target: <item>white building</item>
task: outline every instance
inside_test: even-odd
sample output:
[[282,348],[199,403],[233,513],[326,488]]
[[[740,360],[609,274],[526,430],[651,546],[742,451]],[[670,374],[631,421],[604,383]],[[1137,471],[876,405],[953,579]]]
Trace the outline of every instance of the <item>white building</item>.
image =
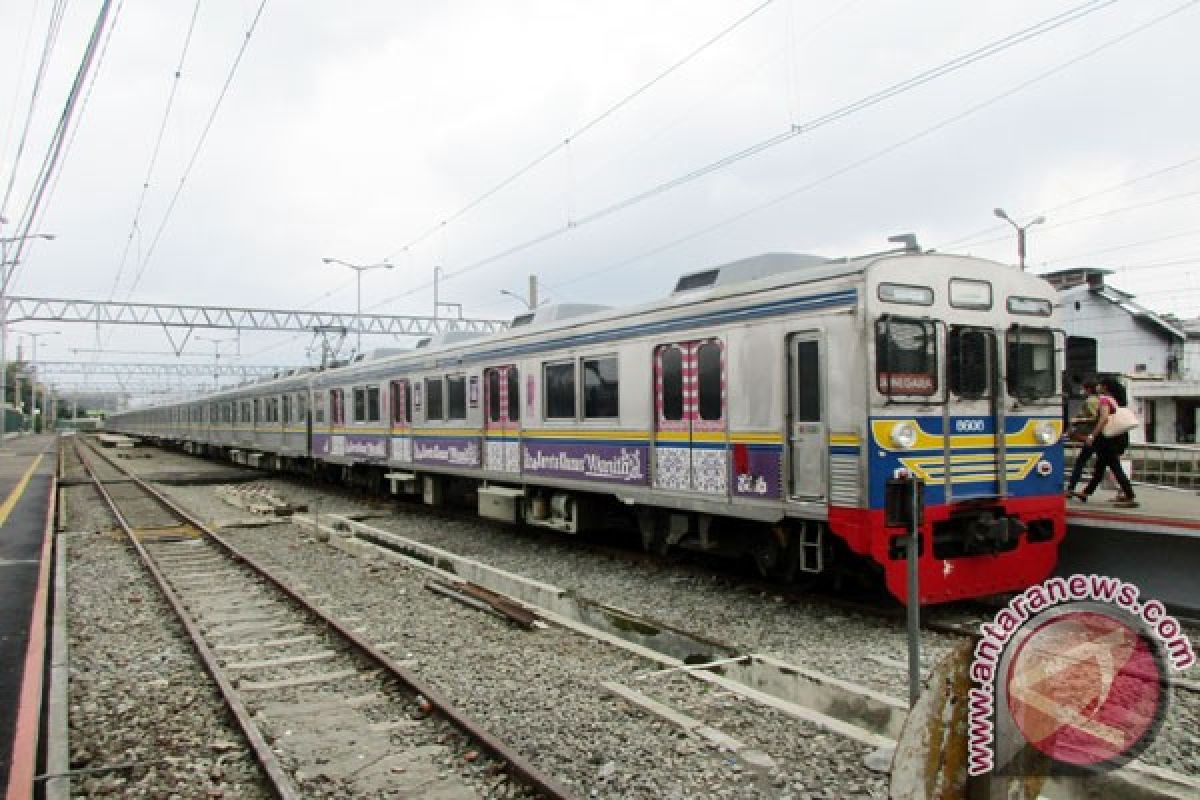
[[1114,271],[1096,268],[1072,268],[1043,275],[1060,292],[1062,320],[1068,337],[1066,367],[1068,387],[1076,390],[1081,381],[1103,375],[1120,375],[1130,393],[1130,401],[1144,424],[1131,435],[1132,440],[1161,443],[1196,442],[1200,396],[1200,324],[1195,327],[1192,347],[1188,347],[1189,337],[1184,325],[1174,318],[1162,316],[1134,302],[1133,295],[1106,284],[1105,277]]

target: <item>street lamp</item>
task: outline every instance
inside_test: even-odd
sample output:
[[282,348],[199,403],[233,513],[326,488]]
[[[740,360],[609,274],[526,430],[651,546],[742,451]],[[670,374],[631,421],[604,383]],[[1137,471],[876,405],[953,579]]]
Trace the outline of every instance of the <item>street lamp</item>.
[[336,264],[348,267],[355,270],[357,278],[357,299],[356,322],[357,334],[356,353],[361,355],[361,335],[362,331],[361,310],[361,285],[362,273],[368,270],[379,268],[393,269],[394,265],[386,261],[375,264],[361,265],[350,263],[339,259],[326,257],[321,260],[327,264]]
[[214,391],[219,390],[219,363],[220,355],[219,348],[220,344],[235,341],[234,339],[213,337],[196,336],[196,340],[208,341],[214,345],[214,371],[213,375],[214,379]]
[[[17,262],[8,263],[7,244],[33,239],[55,240],[56,234],[50,233],[37,233],[14,237],[0,237],[0,445],[7,431],[7,357],[6,353],[7,311],[7,288],[11,275],[10,267],[15,267]],[[8,220],[0,215],[0,225],[7,224]]]
[[502,295],[506,295],[515,299],[520,302],[529,310],[533,310],[533,307],[530,302],[523,296],[515,292],[501,288],[500,292]]
[[[44,336],[61,335],[61,331],[34,332],[22,331],[20,332],[34,340],[32,349],[33,355],[31,363],[34,377],[31,386],[31,414],[36,420],[37,414],[37,361],[38,347],[40,343],[40,337]],[[42,382],[42,431],[46,432],[46,406],[45,383]]]
[[1018,224],[1012,219],[1008,215],[1002,208],[995,208],[993,213],[997,217],[1006,221],[1016,229],[1017,233],[1017,241],[1019,264],[1023,271],[1025,267],[1026,247],[1026,233],[1027,229],[1035,225],[1044,223],[1046,221],[1044,216],[1038,216],[1023,226]]

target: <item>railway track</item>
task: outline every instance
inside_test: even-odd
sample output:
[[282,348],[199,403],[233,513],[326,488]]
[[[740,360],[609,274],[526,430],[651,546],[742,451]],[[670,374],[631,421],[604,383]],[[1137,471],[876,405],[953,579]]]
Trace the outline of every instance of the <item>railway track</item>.
[[354,620],[335,618],[320,608],[320,596],[304,596],[305,588],[265,569],[161,493],[76,438],[73,452],[179,619],[279,798],[310,796],[435,796],[449,800],[497,793],[507,797],[567,798],[568,790],[538,770],[508,744],[494,737],[385,653],[386,645],[371,645],[352,628]]

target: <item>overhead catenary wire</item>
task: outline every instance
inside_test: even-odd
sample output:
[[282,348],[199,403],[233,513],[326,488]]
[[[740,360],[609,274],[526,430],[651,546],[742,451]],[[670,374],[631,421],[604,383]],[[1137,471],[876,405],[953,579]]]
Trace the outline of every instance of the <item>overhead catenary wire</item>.
[[[28,245],[30,234],[40,215],[47,189],[64,153],[68,130],[87,79],[95,60],[100,41],[112,8],[112,0],[105,0],[98,13],[84,54],[77,70],[66,101],[37,177],[30,197],[21,215],[12,261],[20,263],[21,256]],[[7,289],[17,271],[15,267],[0,279],[0,288]]]
[[140,218],[152,180],[165,135],[171,116],[196,24],[200,7],[200,0],[196,0],[188,24],[157,134],[146,170],[141,191],[135,208],[130,227],[120,258],[108,299],[112,300],[118,289],[135,235],[140,235]]
[[565,280],[549,284],[547,288],[556,289],[603,274],[607,274],[668,251],[739,222],[812,190],[836,178],[867,165],[973,115],[1139,34],[1194,6],[1199,0],[1188,0],[1182,4],[1097,45],[961,112],[956,113],[887,146],[735,214],[642,252]]
[[[1112,4],[1118,0],[1091,0],[1083,4],[1029,26],[871,94],[840,108],[788,129],[687,173],[609,205],[562,226],[551,229],[484,258],[444,273],[444,278],[451,278],[473,271],[554,239],[568,232],[623,210],[655,196],[700,178],[823,126],[839,120],[941,77],[1082,18]],[[370,307],[375,308],[427,288],[430,284],[426,283],[386,298]]]
[[250,43],[268,1],[261,0],[227,75],[220,92],[176,188],[131,284],[126,293],[127,298],[132,296],[151,261],[191,173],[197,162],[236,74]]
[[398,247],[384,258],[388,260],[418,245],[440,230],[461,218],[561,151],[569,147],[572,141],[576,140],[672,74],[771,5],[776,0],[765,0],[695,48],[654,77],[623,97],[579,128],[520,168],[503,179],[442,220],[430,226],[417,236]]
[[66,5],[65,0],[57,0],[52,7],[38,68],[31,91],[29,104],[6,186],[3,198],[0,202],[0,215],[4,215],[11,197],[39,100],[43,81],[58,38]]

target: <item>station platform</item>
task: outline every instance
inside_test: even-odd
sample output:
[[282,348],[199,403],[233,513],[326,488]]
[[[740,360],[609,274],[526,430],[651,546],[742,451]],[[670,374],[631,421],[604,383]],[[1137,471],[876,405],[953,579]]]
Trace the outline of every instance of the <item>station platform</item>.
[[0,787],[4,787],[6,800],[28,797],[33,782],[39,724],[46,630],[45,616],[49,585],[54,505],[54,483],[57,464],[56,434],[6,438],[0,446]]
[[1177,611],[1200,616],[1200,502],[1200,492],[1189,489],[1174,489],[1135,484],[1139,508],[1117,508],[1112,502],[1113,490],[1099,489],[1086,504],[1074,499],[1067,500],[1067,532],[1061,548],[1056,574],[1063,576],[1079,573],[1092,573],[1113,576],[1136,584],[1145,596],[1159,599]]

